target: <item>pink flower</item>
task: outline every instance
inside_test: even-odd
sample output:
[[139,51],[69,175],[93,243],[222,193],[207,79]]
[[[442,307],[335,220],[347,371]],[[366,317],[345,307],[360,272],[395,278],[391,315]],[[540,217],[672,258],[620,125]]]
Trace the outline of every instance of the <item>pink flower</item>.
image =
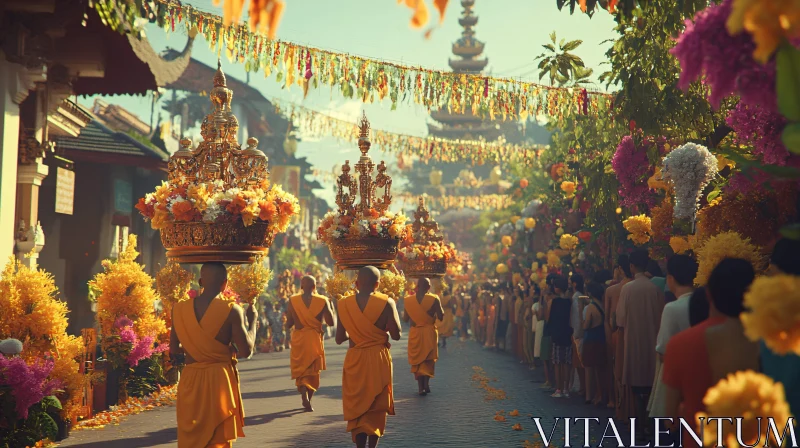
[[115,321],[114,326],[117,328],[121,329],[121,328],[133,326],[133,321],[126,316],[127,315],[123,315],[118,317]]
[[131,367],[137,366],[140,361],[150,357],[153,353],[153,349],[152,347],[154,339],[152,336],[147,336],[135,342],[137,343],[132,348],[126,360]]
[[121,342],[128,343],[136,344],[137,340],[137,336],[132,327],[129,326],[122,328],[119,332]]
[[712,88],[708,100],[717,108],[722,99],[736,92],[745,104],[759,104],[770,110],[777,108],[775,86],[775,63],[771,62],[765,65],[761,65],[753,59],[752,55],[755,45],[749,33],[741,33],[733,37],[727,31],[726,22],[732,8],[732,0],[724,0],[721,4],[711,6],[696,14],[694,22],[687,20],[685,30],[678,40],[676,45],[670,52],[679,60],[682,70],[678,86],[686,91],[691,83],[704,75],[703,82]]
[[785,166],[790,156],[780,137],[787,121],[779,112],[758,106],[749,106],[741,103],[729,112],[726,122],[735,132],[735,143],[751,146],[753,154],[760,155],[764,163]]
[[192,299],[196,298],[199,293],[197,290],[191,289],[190,289],[187,294],[190,299]]
[[46,380],[52,370],[54,363],[49,359],[36,359],[30,366],[21,358],[6,358],[0,354],[0,385],[10,387],[15,403],[15,411],[18,417],[24,419],[28,417],[28,411],[31,406],[41,401],[46,396],[52,395],[62,384],[60,380]]
[[[621,141],[612,159],[612,165],[620,185],[619,192],[622,206],[632,207],[641,204],[653,205],[654,201],[654,196],[650,191],[646,180],[654,173],[650,165],[647,154],[647,149],[653,142],[646,142],[642,147],[637,147],[631,136],[625,136]],[[664,142],[658,141],[660,147]]]

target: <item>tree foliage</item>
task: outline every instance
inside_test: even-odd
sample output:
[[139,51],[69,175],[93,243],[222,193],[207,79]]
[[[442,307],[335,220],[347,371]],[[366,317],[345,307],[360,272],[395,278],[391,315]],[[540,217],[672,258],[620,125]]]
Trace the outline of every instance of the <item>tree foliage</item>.
[[580,57],[571,53],[579,47],[583,42],[582,40],[573,40],[568,42],[564,39],[557,41],[556,31],[552,31],[550,35],[551,42],[543,45],[547,52],[539,55],[534,59],[540,61],[538,67],[540,71],[538,80],[542,80],[545,76],[549,76],[550,84],[555,85],[563,86],[571,83],[575,85],[588,83],[589,79],[593,72],[592,68],[587,68]]

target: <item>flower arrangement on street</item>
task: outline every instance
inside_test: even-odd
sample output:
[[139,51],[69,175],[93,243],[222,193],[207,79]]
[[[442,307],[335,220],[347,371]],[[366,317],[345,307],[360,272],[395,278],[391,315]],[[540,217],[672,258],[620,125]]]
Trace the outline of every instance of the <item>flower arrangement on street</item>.
[[58,426],[52,415],[58,415],[62,408],[61,403],[54,395],[63,385],[61,380],[53,378],[54,360],[48,357],[38,357],[28,361],[20,357],[7,358],[0,353],[0,387],[11,393],[0,393],[0,405],[4,411],[4,424],[0,426],[0,446],[14,447],[33,446],[41,440],[56,440],[58,433]]
[[336,212],[331,212],[325,215],[318,229],[318,239],[324,243],[329,243],[335,240],[351,238],[364,238],[368,237],[383,238],[392,238],[398,240],[406,239],[409,235],[409,231],[406,226],[407,217],[403,213],[395,214],[388,211],[381,213],[373,208],[362,214],[357,213],[353,216],[347,214],[343,215]]
[[272,279],[273,273],[267,266],[263,257],[257,257],[252,263],[243,265],[234,266],[228,270],[228,280],[229,288],[238,296],[240,301],[253,304],[260,295],[264,293],[270,280]]
[[299,211],[298,199],[277,185],[271,186],[267,179],[263,179],[260,183],[247,189],[233,188],[226,189],[224,182],[194,183],[186,181],[174,183],[165,182],[153,192],[140,199],[136,207],[145,219],[150,221],[153,229],[161,229],[174,222],[193,222],[214,223],[242,221],[246,227],[257,221],[266,222],[277,232],[285,232],[291,220]]
[[652,232],[651,222],[651,218],[644,215],[639,215],[635,216],[632,216],[623,221],[624,228],[629,232],[628,239],[632,241],[637,245],[643,245],[650,241]]
[[[748,370],[734,373],[721,380],[713,387],[707,391],[703,401],[706,407],[706,413],[699,413],[696,417],[703,417],[707,423],[698,427],[702,432],[705,446],[713,446],[717,441],[718,432],[722,434],[719,442],[728,446],[738,446],[737,437],[741,436],[740,440],[743,444],[751,446],[757,445],[760,441],[773,447],[774,439],[770,442],[770,425],[766,423],[767,417],[772,417],[777,428],[785,428],[791,415],[786,399],[783,384],[775,382],[765,375]],[[742,424],[717,426],[721,420],[711,420],[715,417],[729,417],[732,416],[742,416]]]
[[800,356],[800,276],[782,275],[767,277],[760,277],[755,280],[746,294],[744,304],[746,311],[741,314],[740,318],[748,338],[753,341],[763,340],[769,349],[778,354],[783,355],[793,353]]
[[398,260],[403,261],[409,261],[422,259],[428,261],[434,261],[443,260],[448,263],[457,259],[457,252],[453,243],[447,243],[434,241],[423,244],[411,244],[401,247],[398,252]]
[[674,217],[678,219],[694,218],[702,191],[717,174],[718,164],[716,159],[706,147],[692,143],[688,143],[669,153],[663,160],[663,177],[672,183],[675,192]]
[[0,277],[0,308],[2,315],[0,322],[0,338],[12,338],[24,342],[21,357],[31,363],[47,358],[49,378],[59,382],[61,407],[61,413],[64,419],[72,419],[79,409],[85,379],[79,372],[78,359],[83,350],[82,342],[79,337],[67,334],[68,310],[66,303],[57,298],[58,292],[52,275],[40,269],[30,269],[18,260],[12,259],[6,265]]
[[742,238],[737,232],[724,232],[709,238],[709,239],[703,242],[699,242],[700,247],[694,250],[697,257],[698,267],[698,271],[694,283],[701,286],[705,285],[713,269],[725,258],[739,258],[749,261],[757,271],[761,268],[762,260],[758,247],[751,243],[748,238]]

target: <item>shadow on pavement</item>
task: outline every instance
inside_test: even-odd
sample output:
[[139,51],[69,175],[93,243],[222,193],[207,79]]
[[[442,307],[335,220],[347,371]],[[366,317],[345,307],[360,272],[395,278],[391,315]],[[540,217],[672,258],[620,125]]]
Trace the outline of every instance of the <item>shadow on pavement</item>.
[[112,443],[115,448],[135,448],[146,447],[177,442],[177,432],[176,428],[166,428],[155,432],[149,433],[145,436],[128,438],[116,439],[112,441],[103,441],[84,443],[80,445],[83,448],[108,448]]
[[269,390],[252,392],[248,392],[242,393],[243,400],[260,399],[276,398],[297,395],[298,393],[296,389],[284,389],[282,390]]
[[245,422],[245,434],[248,426],[250,427],[268,423],[276,419],[290,417],[305,412],[302,408],[298,409],[289,410],[267,414],[263,414],[255,416],[246,416],[244,420]]

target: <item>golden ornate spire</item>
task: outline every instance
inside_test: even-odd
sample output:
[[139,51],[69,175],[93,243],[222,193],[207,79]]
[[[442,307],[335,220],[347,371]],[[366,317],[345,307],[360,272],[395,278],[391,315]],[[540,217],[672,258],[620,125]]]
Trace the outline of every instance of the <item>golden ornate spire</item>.
[[429,242],[441,242],[444,238],[437,223],[432,219],[428,210],[425,205],[424,197],[419,197],[419,204],[417,209],[414,214],[414,221],[412,224],[412,229],[415,243],[420,244],[425,244]]
[[[342,173],[337,180],[337,192],[336,201],[340,215],[365,215],[373,208],[380,213],[386,212],[391,204],[392,197],[390,193],[392,182],[391,177],[386,174],[387,166],[382,160],[378,167],[378,171],[373,181],[372,175],[375,165],[368,155],[371,144],[369,140],[370,124],[364,112],[359,125],[359,135],[358,144],[361,155],[354,168],[358,176],[357,180],[350,172],[349,160],[342,167]],[[355,196],[356,192],[361,200],[355,205]],[[383,189],[381,197],[377,196],[379,189]]]
[[233,92],[226,85],[226,78],[218,61],[218,69],[213,79],[214,86],[209,95],[213,106],[212,112],[206,116],[201,125],[201,133],[203,140],[195,149],[191,149],[192,141],[185,138],[180,141],[181,148],[169,159],[169,182],[178,182],[182,180],[201,183],[220,181],[224,182],[226,188],[244,188],[255,185],[268,178],[268,160],[265,154],[257,148],[258,140],[254,138],[248,139],[248,147],[243,149],[237,140],[238,122],[230,107]]

